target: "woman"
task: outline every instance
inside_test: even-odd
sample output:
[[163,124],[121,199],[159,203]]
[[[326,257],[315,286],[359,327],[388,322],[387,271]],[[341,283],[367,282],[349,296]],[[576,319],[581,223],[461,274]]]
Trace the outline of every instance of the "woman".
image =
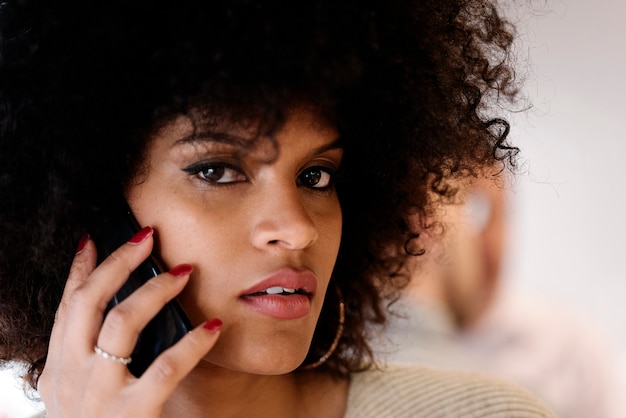
[[[378,371],[373,365],[365,331],[367,323],[385,321],[383,299],[401,288],[406,278],[405,260],[419,250],[414,244],[420,228],[404,220],[431,211],[436,196],[451,197],[445,179],[479,173],[483,164],[511,159],[503,120],[484,117],[486,96],[514,97],[509,68],[503,62],[512,37],[490,2],[319,2],[315,3],[227,1],[156,6],[148,3],[94,5],[22,1],[2,5],[2,184],[0,284],[3,290],[1,359],[29,365],[27,380],[39,391],[49,416],[381,416],[376,407],[395,416],[435,416],[446,412],[534,416],[550,416],[541,405],[519,389],[478,377],[420,369]],[[138,334],[170,299],[176,299],[195,328],[143,369],[131,373]],[[96,249],[120,210],[119,201],[126,201],[142,228],[108,258]],[[121,301],[114,296],[132,272],[153,251],[168,269]],[[444,385],[445,404],[432,397]]]

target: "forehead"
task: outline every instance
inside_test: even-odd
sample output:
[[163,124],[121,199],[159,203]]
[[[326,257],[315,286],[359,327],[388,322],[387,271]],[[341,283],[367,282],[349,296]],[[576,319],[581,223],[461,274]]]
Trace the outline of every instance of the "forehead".
[[239,120],[203,115],[198,112],[192,112],[187,115],[179,115],[162,125],[153,137],[168,141],[170,147],[189,145],[210,145],[214,147],[225,147],[238,149],[242,154],[251,152],[263,154],[270,153],[274,154],[278,136],[283,140],[304,140],[312,135],[321,139],[336,140],[338,135],[334,126],[310,107],[301,106],[291,109],[286,113],[284,122],[276,127],[270,132],[264,131],[261,122],[243,119]]

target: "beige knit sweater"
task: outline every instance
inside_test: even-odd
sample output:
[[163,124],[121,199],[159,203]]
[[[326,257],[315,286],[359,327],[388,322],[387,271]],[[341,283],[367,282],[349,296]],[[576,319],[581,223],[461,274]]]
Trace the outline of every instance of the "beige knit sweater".
[[374,370],[355,374],[351,382],[345,418],[508,418],[552,418],[557,417],[534,397],[524,390],[515,385],[480,374],[415,366],[390,366],[385,370]]

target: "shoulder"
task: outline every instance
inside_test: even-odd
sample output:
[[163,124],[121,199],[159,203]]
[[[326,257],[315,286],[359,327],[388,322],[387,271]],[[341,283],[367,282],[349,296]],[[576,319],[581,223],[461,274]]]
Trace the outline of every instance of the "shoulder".
[[431,368],[416,366],[391,366],[354,374],[350,386],[346,417],[405,417],[452,418],[456,417],[495,418],[552,418],[557,417],[531,394],[515,385],[480,374],[471,372]]

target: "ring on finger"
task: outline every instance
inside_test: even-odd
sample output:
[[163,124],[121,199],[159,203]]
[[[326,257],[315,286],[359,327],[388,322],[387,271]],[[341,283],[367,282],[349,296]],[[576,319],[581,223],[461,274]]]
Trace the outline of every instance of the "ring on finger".
[[93,349],[95,353],[106,359],[125,365],[127,365],[131,363],[132,359],[129,355],[129,357],[122,357],[116,356],[110,353],[109,353],[98,346],[96,344]]

